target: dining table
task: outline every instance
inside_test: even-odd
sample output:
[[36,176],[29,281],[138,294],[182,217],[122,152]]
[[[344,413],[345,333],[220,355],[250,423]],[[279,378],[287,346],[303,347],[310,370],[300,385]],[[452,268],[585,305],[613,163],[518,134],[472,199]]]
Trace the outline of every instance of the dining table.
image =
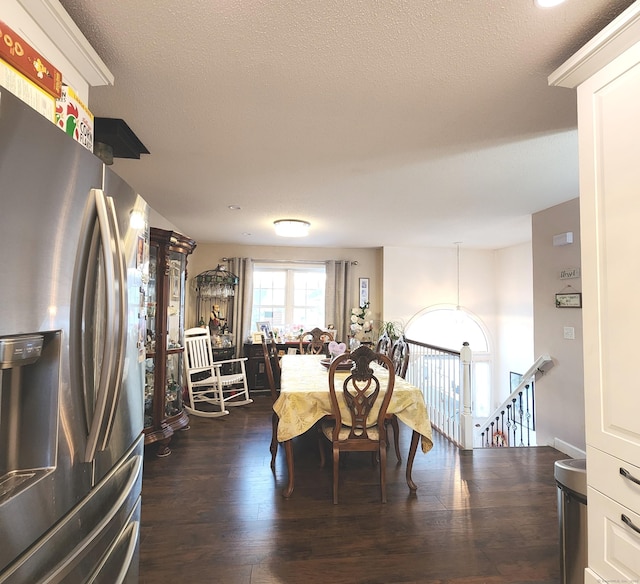
[[[285,450],[288,475],[288,483],[283,492],[284,498],[290,498],[294,489],[294,462],[292,440],[311,429],[319,420],[332,415],[329,390],[328,367],[329,360],[323,355],[282,355],[281,363],[280,395],[273,405],[273,409],[278,417],[277,441],[283,444]],[[417,487],[412,478],[412,470],[417,448],[420,441],[423,454],[429,452],[433,446],[431,425],[422,390],[396,375],[391,401],[386,415],[394,415],[412,430],[412,434],[406,466],[406,478],[410,491],[415,492]],[[389,372],[378,363],[372,363],[376,375],[384,388]],[[337,370],[336,375],[336,390],[340,393],[341,382],[351,373],[347,370]]]

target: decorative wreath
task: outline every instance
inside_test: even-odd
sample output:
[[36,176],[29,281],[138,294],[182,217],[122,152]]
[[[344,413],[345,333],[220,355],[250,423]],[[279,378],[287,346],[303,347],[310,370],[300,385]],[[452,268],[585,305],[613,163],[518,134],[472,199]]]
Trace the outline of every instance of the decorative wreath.
[[492,445],[498,447],[503,447],[507,446],[507,438],[505,434],[501,431],[497,431],[493,433],[492,441]]

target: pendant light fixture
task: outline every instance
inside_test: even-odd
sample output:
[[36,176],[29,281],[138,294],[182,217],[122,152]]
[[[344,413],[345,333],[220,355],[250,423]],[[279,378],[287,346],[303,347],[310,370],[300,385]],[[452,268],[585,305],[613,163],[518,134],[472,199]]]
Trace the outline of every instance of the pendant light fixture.
[[281,219],[274,221],[274,225],[276,234],[283,237],[304,237],[308,235],[310,223],[306,221],[295,219]]
[[461,326],[463,322],[465,317],[461,308],[460,301],[460,279],[461,270],[460,261],[460,246],[462,242],[454,242],[456,246],[456,277],[457,281],[456,304],[456,308],[455,323],[457,327]]
[[460,311],[460,246],[461,242],[454,242],[456,246],[457,250],[457,297],[456,310]]
[[235,295],[235,288],[239,280],[238,276],[229,271],[225,266],[220,264],[214,269],[203,272],[197,275],[194,281],[198,297],[208,299],[218,299],[230,297]]

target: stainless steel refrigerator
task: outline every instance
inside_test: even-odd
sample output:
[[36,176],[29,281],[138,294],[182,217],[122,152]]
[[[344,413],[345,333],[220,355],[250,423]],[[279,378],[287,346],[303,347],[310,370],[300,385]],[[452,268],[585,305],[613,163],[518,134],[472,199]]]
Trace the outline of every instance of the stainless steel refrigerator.
[[143,453],[143,396],[146,275],[148,271],[148,214],[146,202],[90,152],[0,86],[0,583],[137,583]]

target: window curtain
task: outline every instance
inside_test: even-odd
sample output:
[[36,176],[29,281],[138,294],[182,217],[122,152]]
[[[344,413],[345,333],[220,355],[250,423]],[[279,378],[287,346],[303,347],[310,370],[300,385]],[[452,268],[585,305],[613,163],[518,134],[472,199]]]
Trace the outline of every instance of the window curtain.
[[238,355],[252,330],[251,316],[253,301],[253,260],[250,258],[231,258],[231,271],[238,276],[239,281],[236,289],[235,296],[233,320],[234,325],[233,330],[234,341]]
[[326,265],[325,317],[327,324],[333,324],[336,330],[336,340],[343,342],[348,342],[350,327],[351,308],[350,303],[352,296],[351,272],[352,272],[351,262],[344,260],[327,260]]

